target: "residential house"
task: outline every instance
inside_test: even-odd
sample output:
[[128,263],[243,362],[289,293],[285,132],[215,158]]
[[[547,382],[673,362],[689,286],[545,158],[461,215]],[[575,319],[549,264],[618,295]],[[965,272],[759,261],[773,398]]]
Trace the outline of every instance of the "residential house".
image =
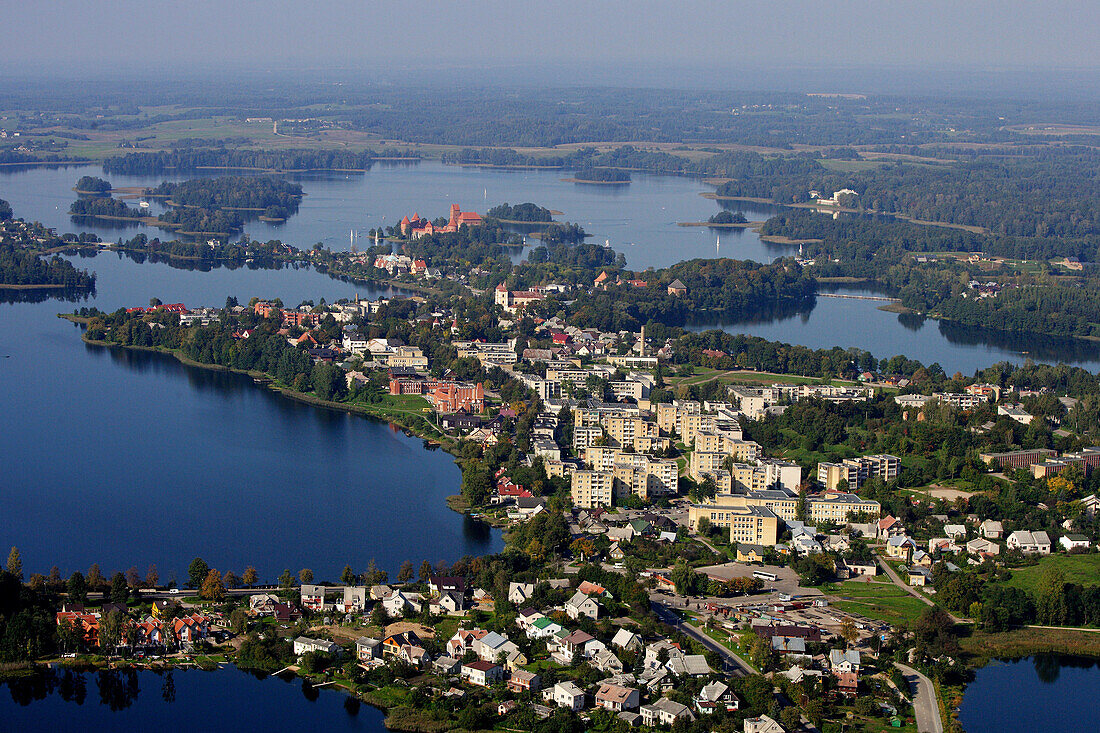
[[326,640],[310,638],[304,637],[297,637],[293,642],[293,651],[296,656],[300,656],[310,652],[327,654],[337,657],[341,655],[342,649],[334,642]]
[[412,630],[401,633],[393,634],[388,636],[382,640],[382,652],[383,658],[400,657],[402,648],[408,646],[421,646],[421,641],[418,636]]
[[449,592],[456,593],[464,597],[466,590],[466,581],[463,577],[429,576],[429,590],[431,594],[437,596]]
[[479,660],[462,665],[460,675],[471,684],[483,687],[488,687],[504,679],[504,669],[499,665],[483,660]]
[[399,617],[403,616],[408,612],[418,613],[421,609],[420,599],[418,594],[406,593],[402,591],[391,591],[387,596],[382,599],[382,604],[387,613],[393,617]]
[[984,538],[991,540],[1001,539],[1003,535],[1003,527],[1002,522],[996,520],[986,519],[980,524],[980,530]]
[[994,556],[999,555],[1001,547],[998,544],[988,539],[982,538],[976,538],[966,543],[966,551],[971,554],[982,556]]
[[713,672],[703,655],[691,655],[680,653],[670,654],[666,666],[672,674],[678,677],[688,676],[695,677],[701,677],[712,674]]
[[634,711],[638,709],[640,704],[640,692],[634,688],[605,683],[601,683],[595,695],[595,702],[596,706],[615,712]]
[[944,527],[944,534],[948,537],[954,540],[965,540],[967,533],[967,529],[965,525],[959,524],[946,524]]
[[739,700],[728,685],[720,681],[715,681],[703,687],[695,699],[695,706],[697,711],[702,714],[710,714],[719,709],[724,709],[728,711],[735,711],[739,709]]
[[432,671],[438,674],[449,675],[460,674],[462,669],[461,661],[449,656],[440,656],[432,663]]
[[565,604],[565,610],[568,617],[575,620],[583,616],[594,620],[598,619],[602,607],[597,601],[578,590]]
[[891,515],[881,519],[877,523],[878,538],[885,539],[905,534],[905,528],[899,520]]
[[620,648],[628,651],[639,652],[644,646],[642,639],[639,635],[626,629],[620,628],[613,637],[611,642],[612,646]]
[[495,662],[508,659],[519,650],[518,646],[503,635],[496,632],[489,632],[472,643],[471,648],[480,659]]
[[378,659],[382,656],[382,640],[366,637],[361,637],[355,641],[356,651],[356,657],[361,661],[368,661]]
[[323,612],[325,609],[325,590],[324,586],[308,584],[303,583],[301,586],[301,597],[300,602],[302,607],[308,610],[316,612]]
[[515,605],[521,605],[529,601],[534,593],[534,584],[530,583],[519,583],[509,582],[508,600]]
[[1090,541],[1085,535],[1079,534],[1065,534],[1059,540],[1059,544],[1067,551],[1071,551],[1077,549],[1088,549],[1091,545]]
[[743,725],[743,729],[744,733],[786,733],[785,728],[772,718],[766,715],[762,715],[756,718],[749,718],[744,720]]
[[907,560],[910,555],[918,550],[915,541],[908,537],[903,535],[889,537],[887,541],[885,549],[887,557],[898,559]]
[[695,717],[688,707],[682,704],[666,698],[662,698],[651,704],[642,706],[640,710],[643,725],[650,726],[663,725],[672,726],[679,720],[695,721]]
[[[249,611],[250,615],[256,616],[273,615],[276,604],[280,603],[279,597],[273,594],[263,593],[249,596]],[[154,602],[154,615],[156,615],[156,602]]]
[[366,607],[367,589],[365,586],[345,586],[343,594],[343,602],[340,609],[345,613],[352,613],[361,611]]
[[556,684],[544,692],[544,699],[551,702],[560,707],[563,707],[575,712],[583,709],[585,704],[585,693],[571,681],[567,681]]
[[737,562],[763,562],[766,548],[761,545],[746,543],[737,543]]
[[1051,540],[1045,531],[1030,532],[1022,530],[1018,530],[1011,533],[1007,539],[1008,549],[1017,549],[1026,554],[1048,555],[1051,551]]
[[829,655],[829,669],[835,674],[839,672],[854,672],[858,673],[861,665],[861,660],[860,653],[856,650],[847,650],[831,649]]
[[508,689],[515,693],[530,692],[538,691],[541,687],[541,677],[537,674],[520,669],[512,671],[507,683]]
[[460,658],[468,651],[474,651],[474,647],[475,643],[486,636],[489,632],[483,629],[467,629],[459,628],[454,635],[446,644],[446,652],[448,655]]
[[932,583],[931,571],[923,567],[915,566],[907,569],[907,580],[909,585],[917,587],[924,587]]
[[616,675],[624,673],[624,666],[622,662],[611,650],[603,649],[593,655],[591,663],[594,668],[607,674]]

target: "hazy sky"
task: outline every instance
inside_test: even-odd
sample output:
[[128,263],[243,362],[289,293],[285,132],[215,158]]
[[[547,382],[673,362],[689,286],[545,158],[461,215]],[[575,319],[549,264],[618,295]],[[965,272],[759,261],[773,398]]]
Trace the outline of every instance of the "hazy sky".
[[172,71],[225,64],[240,68],[432,66],[494,67],[592,64],[605,67],[707,66],[734,71],[740,67],[857,66],[995,68],[1100,67],[1100,3],[1095,0],[1049,0],[1025,2],[970,0],[899,2],[893,0],[741,1],[613,2],[567,0],[444,2],[365,0],[176,0],[54,0],[50,2],[0,0],[6,29],[0,51],[0,65],[7,73],[64,70],[75,65]]

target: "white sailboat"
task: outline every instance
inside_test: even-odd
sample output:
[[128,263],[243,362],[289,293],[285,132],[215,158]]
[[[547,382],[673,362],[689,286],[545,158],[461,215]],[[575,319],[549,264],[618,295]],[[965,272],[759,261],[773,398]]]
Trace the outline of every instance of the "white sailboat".
[[716,241],[716,258],[719,254],[720,248],[720,235],[718,235]]

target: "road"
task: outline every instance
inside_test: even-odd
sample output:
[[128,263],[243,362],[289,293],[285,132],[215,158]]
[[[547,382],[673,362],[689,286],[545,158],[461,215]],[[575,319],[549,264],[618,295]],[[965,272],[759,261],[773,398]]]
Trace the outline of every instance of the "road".
[[943,726],[936,697],[935,687],[927,677],[918,671],[910,667],[899,663],[895,663],[905,676],[909,683],[914,696],[913,701],[917,724],[919,733],[943,733]]
[[651,607],[662,620],[674,628],[698,641],[707,648],[717,653],[721,658],[725,667],[724,671],[736,677],[740,677],[757,673],[756,669],[733,651],[714,640],[697,627],[680,619],[676,613],[659,602],[651,600]]
[[[906,591],[907,593],[920,600],[928,606],[933,606],[937,605],[933,601],[913,587],[904,582],[883,558],[876,556],[876,560],[886,574],[896,586]],[[971,622],[967,619],[956,616],[945,609],[943,609],[955,624]]]

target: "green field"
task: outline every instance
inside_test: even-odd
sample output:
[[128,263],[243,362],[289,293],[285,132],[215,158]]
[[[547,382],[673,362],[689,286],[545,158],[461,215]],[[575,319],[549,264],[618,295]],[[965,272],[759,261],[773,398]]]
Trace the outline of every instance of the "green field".
[[1057,554],[1044,557],[1034,566],[1012,569],[1012,577],[1006,584],[1013,587],[1020,588],[1030,593],[1035,594],[1046,569],[1050,567],[1058,567],[1062,572],[1067,582],[1088,586],[1100,585],[1100,554],[1092,553],[1088,554],[1072,555]]
[[850,581],[829,585],[824,588],[825,592],[838,598],[833,605],[843,611],[859,614],[869,618],[884,621],[893,625],[905,625],[913,623],[929,606],[887,580],[870,582],[862,581]]
[[856,382],[841,379],[827,380],[818,378],[795,375],[734,370],[730,371],[719,370],[705,367],[694,367],[694,375],[681,377],[671,377],[669,380],[673,386],[702,384],[716,379],[729,384],[774,384],[778,383],[793,384],[819,384],[852,385]]

